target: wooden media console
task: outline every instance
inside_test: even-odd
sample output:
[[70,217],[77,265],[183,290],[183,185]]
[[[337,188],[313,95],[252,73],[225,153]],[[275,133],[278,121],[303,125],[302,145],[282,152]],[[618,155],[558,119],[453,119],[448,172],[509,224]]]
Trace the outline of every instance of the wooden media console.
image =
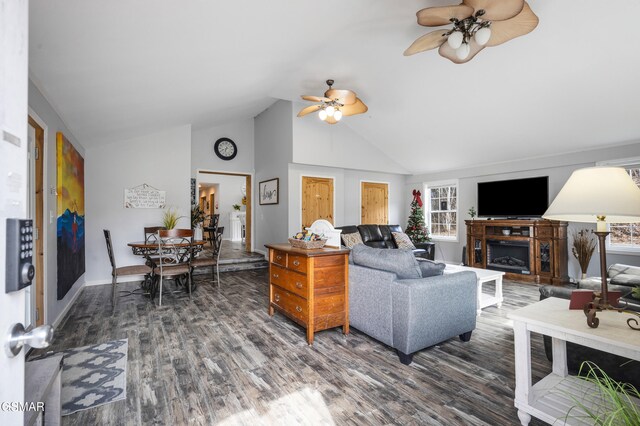
[[469,266],[478,268],[495,270],[505,272],[505,278],[519,281],[546,284],[560,285],[569,282],[567,271],[568,266],[567,247],[567,222],[553,221],[541,219],[531,220],[465,220],[467,232],[467,262]]

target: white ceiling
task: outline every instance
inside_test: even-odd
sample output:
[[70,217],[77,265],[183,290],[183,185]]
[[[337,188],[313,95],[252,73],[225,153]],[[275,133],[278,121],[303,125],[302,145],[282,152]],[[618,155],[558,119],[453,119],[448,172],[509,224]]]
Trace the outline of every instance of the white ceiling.
[[351,88],[370,107],[367,114],[345,118],[338,126],[347,125],[415,174],[575,151],[640,140],[640,32],[637,25],[640,3],[636,0],[596,0],[529,1],[541,22],[532,33],[497,47],[485,49],[467,64],[455,65],[432,51],[405,58],[402,53],[415,39],[431,30],[416,25],[415,12],[423,7],[456,3],[437,0],[272,0],[216,1],[140,0],[124,2],[96,0],[30,0],[30,74],[82,144],[86,146],[147,134],[172,125],[191,123],[197,128],[257,115],[276,99],[298,100],[301,94],[323,94],[327,77],[336,80],[335,88]]

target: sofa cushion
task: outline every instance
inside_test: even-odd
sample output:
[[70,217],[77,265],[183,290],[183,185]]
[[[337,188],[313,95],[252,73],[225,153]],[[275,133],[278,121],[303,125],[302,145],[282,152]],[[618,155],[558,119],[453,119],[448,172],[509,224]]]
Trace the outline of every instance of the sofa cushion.
[[399,248],[396,243],[393,237],[393,232],[403,232],[400,225],[379,225],[380,231],[386,244],[388,248],[395,248],[393,249]]
[[640,285],[640,276],[632,274],[620,273],[611,278],[611,284],[623,285],[632,286]]
[[355,245],[359,244],[363,244],[363,242],[361,236],[359,232],[354,232],[356,233],[346,234],[342,234],[342,239],[344,244],[347,248],[352,249]]
[[362,237],[363,242],[368,245],[368,243],[383,243],[382,247],[386,247],[383,236],[378,225],[359,225],[358,229]]
[[[613,279],[622,274],[629,275],[634,275],[640,285],[640,267],[636,266],[621,264],[613,264],[608,268],[607,273],[608,277]],[[626,278],[629,279],[630,277]]]
[[412,249],[412,250],[416,249],[415,245],[413,243],[408,236],[408,235],[402,232],[392,232],[393,237],[397,247],[400,249]]
[[371,268],[395,273],[399,279],[421,278],[422,274],[417,261],[411,250],[405,250],[401,249],[393,250],[369,247],[361,244],[353,247],[351,254],[353,258],[354,264]]
[[423,278],[442,275],[444,270],[446,266],[444,263],[436,262],[426,259],[421,258],[417,258],[419,267],[421,271],[421,274]]

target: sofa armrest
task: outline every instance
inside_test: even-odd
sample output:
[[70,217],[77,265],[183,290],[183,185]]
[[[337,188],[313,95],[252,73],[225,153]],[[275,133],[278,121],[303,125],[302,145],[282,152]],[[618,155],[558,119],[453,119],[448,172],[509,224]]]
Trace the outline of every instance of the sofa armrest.
[[416,253],[416,257],[420,257],[431,260],[434,260],[435,252],[435,243],[431,242],[426,242],[422,243],[416,243],[414,244],[416,248],[416,249],[420,249],[425,250],[424,252]]
[[406,354],[434,345],[450,338],[474,330],[476,325],[477,297],[477,281],[475,273],[467,271],[420,279],[398,280],[392,284],[393,310],[393,347]]
[[388,345],[392,345],[392,306],[391,285],[397,277],[394,273],[356,265],[349,265],[349,321],[351,326]]

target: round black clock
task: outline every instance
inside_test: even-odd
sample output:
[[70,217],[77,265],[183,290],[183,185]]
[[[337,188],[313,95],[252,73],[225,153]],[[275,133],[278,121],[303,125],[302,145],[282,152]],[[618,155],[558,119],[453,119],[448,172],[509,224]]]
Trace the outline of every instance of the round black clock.
[[231,139],[227,138],[220,138],[215,142],[214,147],[214,152],[220,159],[225,160],[232,160],[237,154],[237,147],[235,143]]

